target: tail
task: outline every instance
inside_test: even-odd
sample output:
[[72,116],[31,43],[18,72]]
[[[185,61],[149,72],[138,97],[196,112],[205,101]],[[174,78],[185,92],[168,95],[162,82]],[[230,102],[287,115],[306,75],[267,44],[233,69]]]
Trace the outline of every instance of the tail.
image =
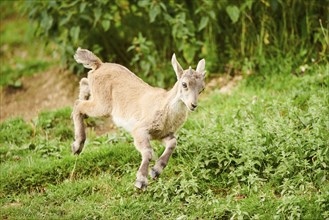
[[90,69],[95,70],[101,66],[102,62],[99,58],[90,51],[85,49],[78,48],[74,56],[74,59],[79,63],[83,64],[84,67]]

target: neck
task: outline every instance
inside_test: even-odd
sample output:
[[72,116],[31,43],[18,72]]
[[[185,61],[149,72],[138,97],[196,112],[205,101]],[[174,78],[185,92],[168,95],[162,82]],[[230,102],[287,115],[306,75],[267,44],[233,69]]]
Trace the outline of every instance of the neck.
[[163,115],[162,119],[163,127],[162,129],[165,131],[165,135],[169,134],[170,133],[175,133],[182,125],[185,121],[187,117],[188,112],[187,108],[183,102],[180,97],[179,90],[179,85],[180,84],[176,83],[173,88],[166,93],[166,100],[164,104]]
[[170,111],[179,112],[187,112],[187,108],[181,99],[179,93],[179,85],[177,81],[176,83],[172,89],[168,91],[168,109],[169,107]]

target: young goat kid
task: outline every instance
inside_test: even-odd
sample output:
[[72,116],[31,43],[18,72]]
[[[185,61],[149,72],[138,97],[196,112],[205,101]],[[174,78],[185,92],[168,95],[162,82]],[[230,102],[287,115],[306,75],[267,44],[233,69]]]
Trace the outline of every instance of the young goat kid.
[[189,111],[194,111],[197,106],[198,96],[205,86],[204,80],[205,76],[205,59],[200,60],[195,71],[191,67],[184,71],[181,66],[176,60],[175,53],[172,57],[172,65],[177,77],[177,82],[171,90],[167,91],[163,89],[152,87],[144,82],[128,69],[118,64],[110,63],[104,63],[90,51],[78,48],[74,57],[77,62],[82,64],[87,68],[91,69],[88,74],[88,78],[83,78],[80,82],[80,92],[79,99],[75,103],[73,111],[73,116],[75,135],[75,140],[72,146],[73,153],[80,154],[83,148],[86,137],[83,120],[85,115],[93,117],[111,116],[114,123],[130,132],[134,139],[134,144],[137,149],[142,155],[142,162],[137,173],[137,178],[134,186],[140,189],[145,189],[148,183],[147,178],[149,164],[153,154],[153,151],[150,144],[150,140],[162,140],[165,145],[166,149],[150,171],[150,175],[154,180],[158,177],[166,165],[176,145],[176,140],[175,133],[178,129],[185,121]]

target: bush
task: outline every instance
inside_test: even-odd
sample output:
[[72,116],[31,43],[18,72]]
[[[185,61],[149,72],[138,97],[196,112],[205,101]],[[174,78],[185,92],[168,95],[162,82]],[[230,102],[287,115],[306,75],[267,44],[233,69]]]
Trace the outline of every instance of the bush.
[[239,70],[247,71],[265,63],[267,58],[280,55],[290,54],[303,61],[307,58],[313,58],[317,60],[327,59],[325,55],[327,48],[325,41],[326,29],[320,27],[319,19],[325,21],[326,9],[323,3],[316,1],[255,1],[251,0],[227,1],[171,1],[164,3],[160,1],[142,0],[133,2],[125,0],[115,2],[106,0],[94,1],[57,1],[27,1],[23,7],[31,19],[36,22],[36,34],[49,40],[55,40],[59,46],[63,63],[73,68],[76,64],[72,57],[77,47],[87,48],[100,55],[103,60],[120,63],[131,68],[149,82],[159,85],[169,85],[175,80],[169,63],[172,53],[176,52],[179,58],[189,65],[195,65],[198,59],[203,58],[207,59],[207,69],[211,72]]

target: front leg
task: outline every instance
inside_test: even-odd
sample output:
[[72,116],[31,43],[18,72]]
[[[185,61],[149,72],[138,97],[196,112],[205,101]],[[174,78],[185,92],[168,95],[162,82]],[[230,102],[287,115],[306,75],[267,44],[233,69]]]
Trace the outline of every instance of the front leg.
[[171,135],[163,139],[163,141],[165,145],[165,150],[161,156],[157,161],[154,167],[151,169],[150,174],[152,178],[152,179],[156,179],[160,174],[166,166],[173,151],[176,147],[177,143],[176,138],[174,135]]
[[86,139],[85,128],[84,121],[83,123],[84,116],[80,111],[79,105],[80,101],[81,100],[77,100],[74,106],[72,115],[74,126],[75,139],[72,145],[72,152],[75,154],[80,154],[84,146],[85,141]]
[[110,113],[111,109],[103,105],[100,101],[92,100],[83,101],[81,100],[77,100],[74,107],[73,112],[73,117],[75,136],[75,140],[72,145],[72,150],[74,154],[80,154],[84,146],[84,143],[86,138],[84,122],[83,123],[84,116],[99,117],[108,116]]
[[140,189],[146,189],[148,182],[147,177],[149,164],[153,156],[153,151],[150,144],[150,139],[148,134],[143,132],[136,131],[132,134],[134,138],[134,144],[137,150],[141,153],[142,157],[142,161],[137,173],[136,178],[135,186]]
[[88,100],[90,97],[90,92],[89,83],[87,78],[82,78],[79,83],[80,84],[79,91],[79,99],[75,102],[72,114],[74,125],[75,140],[72,145],[72,152],[75,154],[80,154],[84,146],[84,144],[86,137],[85,130],[85,126],[83,120],[86,116],[86,115],[81,114],[80,109],[79,103],[82,101]]

